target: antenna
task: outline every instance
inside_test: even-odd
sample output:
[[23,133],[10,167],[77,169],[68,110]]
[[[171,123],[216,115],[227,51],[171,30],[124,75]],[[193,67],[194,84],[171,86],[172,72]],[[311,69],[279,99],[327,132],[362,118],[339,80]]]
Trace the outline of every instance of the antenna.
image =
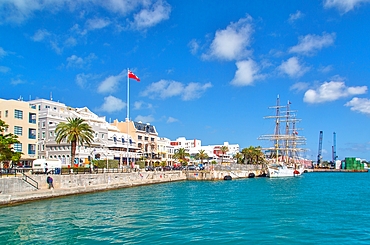
[[50,92],[50,100],[52,101],[53,100],[52,96],[52,92]]

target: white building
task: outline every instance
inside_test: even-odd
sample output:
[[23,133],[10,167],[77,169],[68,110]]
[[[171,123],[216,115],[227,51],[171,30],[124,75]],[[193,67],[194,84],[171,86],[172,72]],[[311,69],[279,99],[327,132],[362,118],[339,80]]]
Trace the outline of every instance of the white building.
[[135,143],[131,137],[121,133],[118,128],[113,126],[106,122],[105,117],[99,117],[87,108],[71,108],[62,103],[43,99],[28,101],[31,105],[36,107],[39,113],[38,133],[38,158],[55,159],[59,159],[65,164],[70,163],[71,151],[69,143],[65,143],[57,144],[55,140],[55,130],[57,125],[61,122],[67,122],[67,118],[80,118],[86,121],[92,128],[95,132],[94,139],[90,146],[86,145],[77,147],[74,162],[77,166],[89,163],[89,158],[110,159],[119,159],[122,164],[127,158],[127,148],[129,148],[129,158],[136,158],[137,156],[135,152],[137,148]]
[[[208,156],[208,161],[212,161],[214,160],[218,162],[229,162],[233,161],[235,154],[239,152],[240,148],[238,144],[230,144],[226,142],[225,141],[223,145],[214,145],[202,146],[201,144],[201,140],[196,139],[190,140],[188,140],[184,137],[180,137],[175,140],[176,141],[171,141],[171,146],[173,146],[175,151],[178,149],[183,148],[190,154],[192,160],[193,158],[194,160],[195,155],[199,153],[200,150],[204,150],[205,152]],[[226,146],[229,150],[227,151],[224,156],[220,150],[222,146]]]

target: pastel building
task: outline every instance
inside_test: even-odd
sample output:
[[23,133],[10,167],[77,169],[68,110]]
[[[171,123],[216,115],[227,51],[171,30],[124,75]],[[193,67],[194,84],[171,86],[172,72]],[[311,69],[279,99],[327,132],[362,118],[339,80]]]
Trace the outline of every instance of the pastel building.
[[8,128],[6,128],[4,133],[11,133],[18,136],[19,143],[17,143],[12,146],[15,152],[22,152],[20,164],[24,166],[31,166],[33,160],[37,158],[38,151],[37,150],[37,139],[38,129],[37,125],[38,121],[38,111],[35,106],[29,104],[29,103],[19,100],[8,100],[0,99],[0,119],[4,121],[8,126]]

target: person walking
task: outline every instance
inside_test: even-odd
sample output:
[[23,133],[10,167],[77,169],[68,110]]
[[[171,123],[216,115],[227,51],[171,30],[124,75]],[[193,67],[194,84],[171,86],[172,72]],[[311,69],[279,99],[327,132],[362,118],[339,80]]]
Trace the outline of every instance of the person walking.
[[49,189],[53,189],[54,188],[53,185],[53,180],[51,176],[48,176],[47,178],[47,182],[49,186],[48,187]]

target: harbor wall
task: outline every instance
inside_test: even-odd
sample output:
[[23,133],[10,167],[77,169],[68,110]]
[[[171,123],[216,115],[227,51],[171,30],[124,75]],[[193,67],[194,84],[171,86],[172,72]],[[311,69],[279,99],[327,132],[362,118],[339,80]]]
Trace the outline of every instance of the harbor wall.
[[[0,178],[0,205],[6,205],[42,199],[79,194],[116,189],[143,185],[156,184],[175,181],[194,180],[223,180],[224,176],[229,175],[234,179],[241,178],[248,178],[249,173],[253,172],[257,177],[260,173],[260,170],[254,171],[237,170],[231,171],[222,170],[220,171],[182,171],[154,172],[111,173],[91,174],[52,175],[54,189],[49,189],[46,181],[47,175],[30,175],[29,177],[38,184],[38,189],[32,186],[24,180],[24,176],[12,176]],[[28,179],[30,183],[32,182]]]

